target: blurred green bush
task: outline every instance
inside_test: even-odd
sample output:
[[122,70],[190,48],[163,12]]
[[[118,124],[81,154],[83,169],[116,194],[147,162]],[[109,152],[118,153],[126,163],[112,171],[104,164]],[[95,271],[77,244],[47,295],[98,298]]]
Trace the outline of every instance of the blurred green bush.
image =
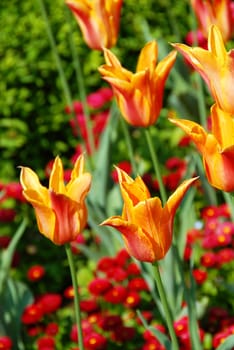
[[[0,4],[1,20],[0,47],[0,147],[1,156],[0,163],[0,180],[8,181],[18,177],[17,165],[27,165],[35,169],[43,169],[48,161],[58,154],[70,157],[76,143],[68,123],[68,116],[63,112],[66,103],[54,58],[52,53],[40,7],[39,1],[32,1],[2,0]],[[147,40],[150,31],[153,38],[157,39],[173,40],[173,35],[184,36],[186,32],[188,18],[184,14],[188,11],[186,2],[174,4],[172,8],[169,1],[139,0],[136,7],[135,0],[126,0],[123,4],[120,34],[115,50],[125,66],[134,69],[139,51]],[[87,92],[93,91],[104,84],[100,78],[97,68],[103,62],[102,53],[90,50],[83,41],[77,23],[62,0],[44,1],[50,23],[65,74],[73,99],[79,99],[79,93],[74,75],[74,66],[72,60],[70,42],[73,41],[81,62],[81,67],[84,75]]]

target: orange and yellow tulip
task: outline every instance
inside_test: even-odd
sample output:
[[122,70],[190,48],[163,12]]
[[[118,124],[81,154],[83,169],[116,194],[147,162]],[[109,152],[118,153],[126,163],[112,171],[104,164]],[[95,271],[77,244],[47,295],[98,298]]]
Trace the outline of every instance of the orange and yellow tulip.
[[118,37],[120,18],[121,9],[123,0],[67,0],[66,3],[73,13],[79,25],[85,41],[88,46],[92,49],[101,50],[104,48],[109,48],[113,47],[116,43]]
[[198,20],[199,27],[203,34],[207,39],[208,35],[208,29],[210,25],[214,24],[220,29],[224,42],[228,41],[231,37],[233,32],[232,6],[231,0],[191,0],[191,4],[194,11]]
[[87,209],[85,203],[85,198],[91,186],[91,175],[84,171],[84,158],[82,154],[77,160],[72,171],[70,181],[66,184],[64,183],[63,166],[60,158],[57,156],[54,162],[49,181],[49,189],[41,185],[37,175],[34,171],[27,167],[21,167],[20,181],[23,188],[23,194],[27,201],[34,207],[38,226],[40,232],[54,243],[58,245],[64,244],[75,240],[78,234],[82,231],[86,224],[87,220]]
[[158,52],[158,47],[157,42],[153,41],[146,44],[144,48],[142,49],[139,57],[135,74],[121,66],[121,64],[115,55],[109,50],[105,49],[104,52],[106,63],[99,68],[99,71],[105,81],[106,80],[112,86],[117,102],[122,114],[128,123],[134,126],[146,127],[155,123],[159,115],[162,106],[164,91],[164,86],[169,73],[176,59],[176,51],[173,51],[166,56],[162,61],[157,64]]
[[218,108],[216,104],[211,107],[212,132],[208,133],[198,124],[192,121],[181,119],[170,119],[170,121],[184,130],[194,143],[202,155],[205,172],[208,180],[211,185],[216,188],[228,192],[234,191],[234,120],[231,115]]
[[130,255],[141,261],[150,262],[154,262],[164,257],[168,251],[172,243],[173,231],[173,224],[175,213],[186,192],[197,178],[190,179],[183,182],[169,198],[164,207],[162,207],[161,200],[157,197],[150,197],[150,192],[139,175],[134,181],[126,172],[117,167],[120,187],[124,203],[122,214],[121,216],[112,216],[100,224],[107,225],[115,228],[122,234],[127,249]]
[[215,101],[221,109],[229,113],[234,113],[234,88],[233,90],[234,82],[234,50],[231,50],[227,52],[225,48],[221,33],[217,26],[213,25],[209,28],[208,50],[197,47],[193,48],[183,44],[177,43],[172,45],[189,61],[189,63],[193,66],[195,70],[199,72],[207,84]]

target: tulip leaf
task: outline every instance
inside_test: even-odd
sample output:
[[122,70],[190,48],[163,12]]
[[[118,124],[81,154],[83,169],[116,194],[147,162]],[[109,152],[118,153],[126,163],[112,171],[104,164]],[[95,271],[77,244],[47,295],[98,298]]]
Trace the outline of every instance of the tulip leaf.
[[234,345],[234,335],[232,335],[230,336],[224,340],[225,341],[221,343],[216,349],[217,350],[229,350],[233,349]]
[[119,120],[116,117],[116,108],[112,108],[110,114],[109,122],[101,138],[100,144],[97,153],[95,157],[95,169],[93,173],[92,187],[89,195],[89,199],[96,205],[99,205],[103,210],[106,206],[106,199],[107,187],[109,179],[110,170],[109,166],[110,160],[110,151],[112,130],[114,130],[116,126],[116,122]]
[[15,345],[15,349],[19,350],[24,349],[20,334],[21,332],[21,318],[24,308],[33,301],[33,297],[30,291],[26,285],[21,282],[8,278],[5,284],[4,290],[0,297],[0,316],[1,314],[0,328],[3,328],[13,341]]
[[145,328],[154,334],[157,340],[163,345],[164,345],[165,349],[170,350],[172,349],[172,345],[170,341],[167,336],[159,331],[159,330],[152,326],[148,325],[145,319],[140,311],[141,310],[137,310],[137,314],[140,319],[142,322]]

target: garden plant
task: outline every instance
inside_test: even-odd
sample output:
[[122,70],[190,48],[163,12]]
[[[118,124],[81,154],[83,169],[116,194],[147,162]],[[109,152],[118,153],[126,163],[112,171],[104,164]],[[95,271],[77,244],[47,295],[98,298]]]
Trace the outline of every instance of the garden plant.
[[139,0],[137,4],[132,0],[80,0],[20,2],[3,0],[0,5],[2,20],[0,54],[2,78],[0,84],[0,141],[1,155],[0,180],[0,350],[187,350],[234,350],[234,135],[234,2],[230,0],[182,0],[175,4],[171,1]]

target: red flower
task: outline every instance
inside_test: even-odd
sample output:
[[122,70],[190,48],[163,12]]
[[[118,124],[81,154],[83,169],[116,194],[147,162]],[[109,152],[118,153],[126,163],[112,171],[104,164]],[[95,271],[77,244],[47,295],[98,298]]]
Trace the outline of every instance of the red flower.
[[57,334],[59,330],[59,327],[57,323],[52,322],[48,324],[47,325],[45,331],[46,334],[50,336],[53,336]]
[[113,95],[112,89],[111,89],[108,87],[105,87],[98,89],[96,92],[89,94],[87,98],[87,102],[89,106],[95,109],[97,109],[101,108],[104,104],[108,102],[112,99]]
[[229,335],[228,331],[222,331],[220,332],[215,334],[213,338],[213,347],[216,348],[226,339]]
[[111,257],[104,257],[100,259],[97,264],[97,270],[102,271],[104,272],[113,267],[115,267],[116,263],[115,265],[115,259]]
[[55,348],[55,340],[51,337],[44,337],[46,336],[39,338],[37,341],[37,349],[40,350],[54,350]]
[[95,299],[87,299],[85,300],[81,300],[80,302],[80,306],[81,310],[88,313],[97,311],[99,309],[99,305],[97,303]]
[[112,339],[117,342],[122,343],[133,339],[135,335],[135,328],[133,327],[119,326],[121,327],[116,328],[113,333],[112,335]]
[[123,265],[124,267],[129,260],[130,260],[130,256],[126,249],[121,249],[116,255],[116,256],[115,260],[118,265],[123,267]]
[[[82,333],[84,336],[88,334],[93,332],[93,328],[92,324],[88,321],[86,320],[82,320],[81,329],[82,327]],[[70,334],[70,338],[73,342],[77,342],[78,340],[78,333],[77,326],[75,323],[72,327]]]
[[137,264],[133,262],[132,262],[127,266],[127,270],[126,270],[128,275],[139,275],[141,271],[140,267]]
[[207,272],[205,270],[199,269],[194,269],[193,272],[193,276],[197,283],[198,284],[202,284],[207,278]]
[[116,286],[111,289],[104,295],[104,299],[108,302],[115,304],[121,303],[124,302],[127,294],[127,289],[122,286]]
[[218,266],[220,266],[225,263],[227,263],[233,260],[234,258],[234,249],[230,248],[225,248],[217,252],[217,260]]
[[30,268],[29,269],[27,272],[27,276],[30,281],[37,281],[41,279],[45,274],[45,270],[43,266],[39,265],[35,265]]
[[41,320],[43,316],[43,311],[41,306],[36,304],[32,304],[32,305],[27,306],[24,310],[22,317],[22,323],[25,324],[32,324],[37,322]]
[[98,326],[105,331],[110,331],[114,330],[118,327],[122,326],[122,320],[120,316],[118,315],[109,315],[105,316],[99,321]]
[[0,349],[5,350],[11,350],[11,349],[13,345],[12,340],[11,341],[10,337],[6,336],[0,336]]
[[142,290],[148,291],[149,289],[148,285],[145,280],[141,277],[137,277],[135,278],[134,278],[129,281],[128,288],[132,290],[139,291],[144,291]]
[[[147,341],[149,341],[155,339],[155,335],[149,330],[145,330],[143,334],[143,338]],[[166,330],[164,326],[160,324],[154,324],[153,327],[158,330],[162,333],[166,333]]]
[[200,262],[202,266],[207,267],[214,267],[216,265],[217,261],[217,255],[215,253],[211,252],[205,252],[201,257]]
[[123,281],[127,278],[128,274],[127,273],[123,268],[119,267],[113,267],[115,268],[111,268],[107,271],[106,275],[108,279],[109,278],[117,282],[119,282]]
[[42,309],[44,314],[47,314],[55,312],[58,308],[59,309],[62,303],[62,298],[60,294],[52,293],[48,293],[43,295],[39,298],[37,305],[38,303]]
[[14,219],[16,215],[16,211],[14,209],[8,208],[1,208],[0,211],[0,222],[12,222]]
[[187,316],[185,316],[178,320],[179,321],[174,322],[174,329],[177,336],[181,336],[180,335],[188,330],[188,320]]
[[86,350],[105,350],[107,345],[107,339],[102,335],[98,333],[94,332],[92,332],[84,337],[84,345]]
[[134,308],[138,306],[140,302],[140,297],[139,293],[138,293],[135,291],[130,291],[127,295],[125,300],[124,303],[125,306],[130,308]]
[[101,295],[108,291],[112,286],[111,282],[107,279],[103,278],[96,278],[90,282],[88,287],[90,292],[94,295]]

